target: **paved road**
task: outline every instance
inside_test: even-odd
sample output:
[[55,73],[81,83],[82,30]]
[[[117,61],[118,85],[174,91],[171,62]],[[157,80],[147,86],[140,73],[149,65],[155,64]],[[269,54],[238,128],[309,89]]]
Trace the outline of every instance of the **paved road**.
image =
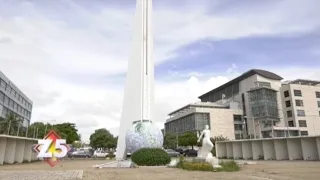
[[82,179],[83,174],[83,170],[77,170],[57,171],[48,171],[38,170],[34,171],[26,170],[23,170],[19,171],[0,171],[0,180],[58,180],[65,179],[63,180],[74,179]]
[[106,160],[70,160],[61,162],[53,168],[43,162],[38,162],[26,164],[0,166],[0,180],[56,180],[60,179],[71,180],[79,179],[82,174],[82,180],[164,180],[207,180],[211,179],[232,180],[299,180],[303,179],[310,180],[319,180],[320,174],[320,162],[292,161],[259,161],[254,165],[243,165],[241,171],[229,173],[225,172],[204,172],[186,171],[174,168],[156,167],[145,167],[126,169],[121,168],[117,169],[113,168],[103,169],[92,168],[93,165],[106,163]]

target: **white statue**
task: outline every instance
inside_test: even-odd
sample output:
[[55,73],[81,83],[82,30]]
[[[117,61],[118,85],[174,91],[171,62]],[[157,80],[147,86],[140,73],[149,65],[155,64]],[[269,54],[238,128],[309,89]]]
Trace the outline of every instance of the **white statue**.
[[198,142],[200,142],[201,138],[203,137],[202,143],[202,147],[198,149],[198,158],[205,159],[205,162],[212,164],[213,167],[216,168],[221,168],[221,166],[219,164],[219,160],[212,155],[211,151],[213,147],[213,144],[210,139],[210,132],[209,127],[210,126],[206,125],[204,130],[203,130],[201,134],[198,138]]
[[199,150],[198,153],[198,157],[203,158],[209,158],[213,157],[211,151],[213,147],[213,144],[210,139],[210,132],[208,124],[207,126],[206,124],[205,128],[200,135],[198,139],[198,141],[199,143],[203,135],[202,146]]

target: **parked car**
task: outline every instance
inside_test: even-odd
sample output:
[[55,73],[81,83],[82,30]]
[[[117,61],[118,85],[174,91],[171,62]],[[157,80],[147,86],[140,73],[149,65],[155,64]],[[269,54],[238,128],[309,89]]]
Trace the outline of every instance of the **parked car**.
[[193,149],[188,149],[184,151],[184,155],[187,157],[197,157],[198,151]]
[[[132,153],[127,153],[127,157],[131,157]],[[113,153],[116,157],[116,151],[115,151]]]
[[176,149],[175,150],[175,151],[180,153],[181,155],[184,154],[184,150],[180,148]]
[[75,150],[74,149],[70,149],[67,153],[67,156],[70,157],[71,156],[74,151],[75,153]]
[[172,157],[176,157],[180,155],[180,153],[175,151],[171,149],[165,149],[165,150],[168,154],[168,155]]
[[102,158],[100,157],[105,157],[109,154],[108,153],[102,150],[96,150],[93,155],[93,157],[97,157]]
[[76,157],[83,157],[87,158],[92,156],[92,155],[89,151],[85,151],[81,150],[79,151],[75,151],[70,154],[69,157],[75,158]]

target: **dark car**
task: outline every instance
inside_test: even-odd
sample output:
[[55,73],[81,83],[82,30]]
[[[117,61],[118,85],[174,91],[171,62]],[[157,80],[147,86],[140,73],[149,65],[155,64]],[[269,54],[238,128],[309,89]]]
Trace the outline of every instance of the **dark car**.
[[175,151],[180,153],[181,155],[184,154],[184,150],[179,148],[177,149],[175,149]]
[[165,150],[168,154],[169,156],[173,157],[177,157],[181,154],[180,153],[175,151],[171,149],[165,149]]
[[193,149],[188,149],[184,151],[184,155],[187,157],[197,157],[198,151]]
[[87,158],[92,156],[92,153],[91,153],[87,151],[75,151],[71,153],[70,152],[69,157],[73,158],[78,157],[83,157]]

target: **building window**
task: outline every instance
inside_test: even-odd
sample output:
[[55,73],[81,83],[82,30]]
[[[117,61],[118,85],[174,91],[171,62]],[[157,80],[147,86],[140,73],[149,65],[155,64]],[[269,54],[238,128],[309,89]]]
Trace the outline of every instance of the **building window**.
[[5,97],[4,93],[0,92],[0,102],[3,103],[5,98]]
[[299,127],[307,127],[307,125],[306,120],[301,120],[297,121],[299,122]]
[[9,101],[9,107],[13,108],[14,106],[14,102],[11,98]]
[[285,101],[286,107],[291,107],[291,102],[292,101],[289,100]]
[[9,106],[9,100],[8,96],[5,96],[4,104],[7,106]]
[[308,136],[308,131],[301,131],[301,136]]
[[292,121],[288,121],[288,126],[291,127],[295,127],[294,124],[294,122]]
[[305,111],[303,110],[297,110],[297,116],[304,117],[305,115]]
[[271,83],[269,82],[265,82],[257,81],[254,83],[256,87],[266,87],[271,88]]
[[294,96],[296,96],[301,97],[302,95],[302,94],[301,90],[294,90]]
[[0,79],[0,86],[3,88],[7,87],[6,86],[6,82],[4,80]]
[[234,115],[234,121],[237,122],[242,122],[242,116],[240,115]]
[[287,117],[292,117],[292,111],[290,110],[291,111],[287,111]]
[[241,134],[235,134],[235,139],[237,140],[241,139]]
[[320,98],[320,92],[315,92],[316,96],[316,98]]
[[298,106],[303,107],[303,100],[295,100],[296,106]]
[[317,101],[318,106],[320,109],[320,101]]
[[234,130],[237,131],[242,131],[243,129],[243,125],[241,124],[234,124]]
[[289,91],[284,91],[284,97],[289,97]]

